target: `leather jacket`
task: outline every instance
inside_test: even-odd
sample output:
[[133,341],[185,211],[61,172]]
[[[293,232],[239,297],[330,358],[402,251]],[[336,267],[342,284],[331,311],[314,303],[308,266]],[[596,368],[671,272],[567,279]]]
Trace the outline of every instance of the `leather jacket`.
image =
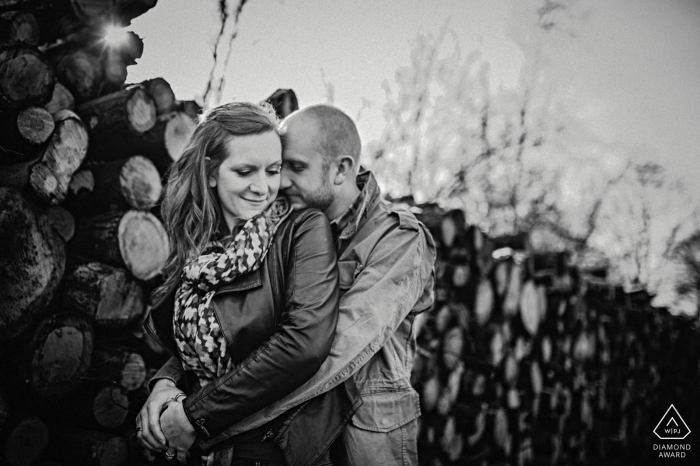
[[[188,383],[178,359],[172,357],[151,381],[150,385],[162,377],[172,379],[189,394],[183,403],[185,412],[198,433],[197,445],[204,450],[220,448],[235,434],[229,427],[242,419],[290,393],[310,378],[318,369],[330,351],[338,316],[338,272],[331,230],[327,220],[319,210],[305,209],[294,212],[279,225],[265,259],[257,270],[241,276],[218,289],[211,302],[224,334],[235,368],[202,388],[197,388]],[[296,465],[313,464],[327,449],[362,402],[354,384],[347,384],[325,396],[290,410],[268,423],[267,437],[273,438],[282,448],[288,463]],[[175,288],[150,309],[145,328],[174,355],[178,354],[172,334]]]

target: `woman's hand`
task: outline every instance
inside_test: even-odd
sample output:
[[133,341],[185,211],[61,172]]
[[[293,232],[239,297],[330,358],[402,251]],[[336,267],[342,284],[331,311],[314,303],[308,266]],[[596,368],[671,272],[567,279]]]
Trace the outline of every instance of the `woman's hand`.
[[168,442],[168,449],[166,454],[166,458],[171,458],[174,453],[179,463],[184,464],[186,463],[187,452],[194,442],[196,436],[196,432],[186,415],[181,400],[169,402],[160,417],[160,427]]
[[168,447],[167,441],[160,424],[160,417],[168,401],[183,392],[176,387],[174,381],[167,379],[160,379],[156,383],[151,393],[142,408],[136,420],[137,432],[137,437],[140,443],[147,449],[155,452],[160,451],[166,451]]

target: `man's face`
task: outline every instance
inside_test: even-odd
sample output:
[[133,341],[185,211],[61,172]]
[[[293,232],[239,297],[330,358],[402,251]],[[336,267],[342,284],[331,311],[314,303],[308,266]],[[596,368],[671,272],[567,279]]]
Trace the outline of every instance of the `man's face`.
[[329,178],[329,170],[330,166],[319,151],[314,142],[315,128],[311,124],[297,119],[289,122],[286,126],[282,155],[283,163],[281,183],[281,192],[288,197],[294,207],[313,207],[325,212],[330,207],[334,200],[334,195]]

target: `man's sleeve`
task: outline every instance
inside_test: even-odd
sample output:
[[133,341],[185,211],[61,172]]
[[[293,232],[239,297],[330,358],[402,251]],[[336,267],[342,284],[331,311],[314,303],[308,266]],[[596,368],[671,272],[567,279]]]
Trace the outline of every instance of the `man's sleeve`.
[[[331,352],[317,373],[307,382],[288,396],[238,423],[233,428],[238,433],[257,427],[273,419],[287,410],[327,391],[338,385],[356,373],[394,334],[400,324],[418,303],[432,304],[432,290],[435,255],[435,247],[431,236],[425,227],[413,218],[412,222],[399,222],[378,242],[365,266],[355,271],[355,280],[340,301],[340,313]],[[425,299],[426,294],[430,294],[430,299]]]

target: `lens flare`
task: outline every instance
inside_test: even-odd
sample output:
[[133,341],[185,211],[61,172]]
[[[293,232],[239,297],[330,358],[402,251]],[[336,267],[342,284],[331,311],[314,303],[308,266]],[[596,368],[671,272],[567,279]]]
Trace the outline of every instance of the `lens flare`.
[[112,46],[116,46],[123,45],[127,41],[128,35],[126,29],[115,26],[107,26],[105,29],[104,38],[108,45]]

